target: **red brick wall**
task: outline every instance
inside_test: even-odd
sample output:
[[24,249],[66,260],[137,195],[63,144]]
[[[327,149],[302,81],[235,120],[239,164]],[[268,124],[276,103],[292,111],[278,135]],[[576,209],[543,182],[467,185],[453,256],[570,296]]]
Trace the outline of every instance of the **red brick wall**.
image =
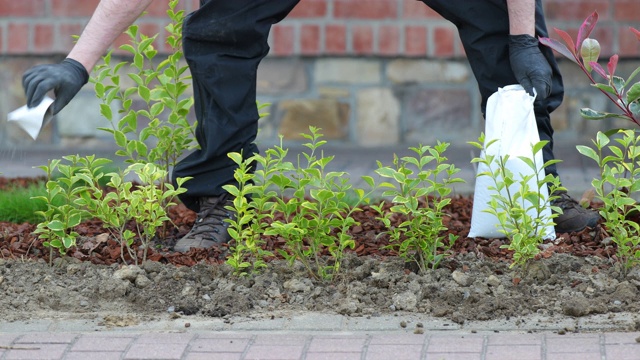
[[[302,0],[285,21],[275,26],[271,34],[272,55],[280,56],[295,55],[315,56],[320,55],[371,55],[394,56],[399,55],[444,58],[462,56],[463,52],[453,27],[418,0]],[[0,54],[16,55],[31,54],[65,54],[74,43],[70,35],[79,34],[99,0],[0,0]],[[553,27],[567,29],[573,35],[583,19],[596,9],[600,13],[600,19],[595,37],[599,40],[606,54],[617,53],[623,56],[640,56],[640,44],[628,29],[629,25],[640,29],[640,0],[545,0],[545,8],[552,37],[558,37],[552,32]],[[146,33],[161,32],[166,22],[164,11],[167,5],[167,0],[155,0],[149,9],[149,14],[138,22]],[[180,6],[188,11],[196,9],[199,0],[184,0]],[[160,42],[164,39],[161,33]]]

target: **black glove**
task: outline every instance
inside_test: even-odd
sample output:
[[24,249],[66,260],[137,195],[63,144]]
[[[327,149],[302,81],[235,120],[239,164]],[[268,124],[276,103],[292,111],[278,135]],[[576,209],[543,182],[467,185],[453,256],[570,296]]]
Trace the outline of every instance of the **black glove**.
[[537,94],[536,100],[540,100],[549,96],[551,92],[552,74],[552,70],[547,60],[541,52],[539,48],[539,43],[537,39],[529,35],[509,35],[509,52],[511,68],[517,80],[532,97],[534,87]]
[[57,64],[50,64],[34,66],[24,73],[22,81],[27,99],[27,106],[30,108],[37,106],[49,91],[53,89],[56,98],[51,109],[54,115],[64,108],[88,81],[89,75],[84,66],[75,60],[68,58]]

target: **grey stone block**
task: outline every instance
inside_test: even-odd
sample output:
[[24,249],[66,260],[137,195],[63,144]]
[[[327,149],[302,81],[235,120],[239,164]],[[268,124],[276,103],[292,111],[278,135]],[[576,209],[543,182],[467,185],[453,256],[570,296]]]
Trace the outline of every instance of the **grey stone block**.
[[257,88],[258,93],[263,94],[280,94],[284,93],[291,94],[301,93],[307,90],[309,81],[308,76],[305,70],[305,66],[303,62],[296,58],[268,58],[262,61],[258,69]]
[[366,60],[354,58],[321,58],[315,61],[315,77],[316,83],[369,84],[379,84],[381,81],[382,62],[374,60]]
[[459,61],[431,60],[397,59],[390,62],[387,66],[386,71],[386,75],[388,79],[397,84],[436,82],[442,82],[463,83],[469,80],[471,73],[468,65],[464,62]]

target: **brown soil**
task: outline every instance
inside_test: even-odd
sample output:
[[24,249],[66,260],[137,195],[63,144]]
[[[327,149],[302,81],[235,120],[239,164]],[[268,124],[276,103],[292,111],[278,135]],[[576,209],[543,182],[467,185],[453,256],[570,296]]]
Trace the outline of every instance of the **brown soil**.
[[[291,266],[279,259],[271,259],[269,268],[261,274],[241,277],[232,275],[230,267],[223,263],[224,248],[194,249],[184,254],[171,251],[171,245],[189,230],[196,215],[181,205],[171,207],[170,216],[176,227],[169,227],[149,251],[148,260],[137,267],[128,255],[122,259],[119,243],[95,220],[85,221],[75,229],[81,236],[77,245],[64,256],[53,254],[53,265],[49,264],[51,252],[33,234],[36,225],[0,223],[0,318],[10,320],[41,316],[55,316],[56,312],[83,314],[108,313],[133,313],[145,316],[153,316],[170,310],[200,316],[261,315],[291,311],[324,311],[353,316],[373,315],[398,311],[422,313],[463,323],[467,320],[488,320],[533,315],[581,316],[619,312],[639,312],[640,304],[636,301],[640,288],[640,270],[634,269],[624,276],[615,255],[616,249],[600,226],[577,233],[558,234],[558,240],[544,242],[540,256],[525,270],[510,267],[511,253],[500,246],[506,243],[504,239],[468,239],[472,201],[469,197],[457,196],[446,210],[448,232],[460,236],[439,268],[422,275],[416,273],[390,249],[382,249],[389,243],[376,212],[369,208],[355,214],[358,224],[350,230],[357,243],[345,260],[342,275],[332,282],[320,281],[309,276],[299,263]],[[0,179],[0,190],[10,185],[32,183],[35,179]],[[277,239],[268,239],[267,248],[273,251],[282,245]]]

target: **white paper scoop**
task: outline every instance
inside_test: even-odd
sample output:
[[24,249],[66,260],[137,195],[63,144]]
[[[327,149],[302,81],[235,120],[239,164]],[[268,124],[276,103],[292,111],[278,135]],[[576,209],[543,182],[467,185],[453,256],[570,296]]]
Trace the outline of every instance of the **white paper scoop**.
[[50,107],[54,100],[49,97],[45,96],[39,105],[30,109],[25,105],[13,111],[8,114],[8,121],[14,121],[30,135],[35,140],[44,126],[53,118],[52,110]]

